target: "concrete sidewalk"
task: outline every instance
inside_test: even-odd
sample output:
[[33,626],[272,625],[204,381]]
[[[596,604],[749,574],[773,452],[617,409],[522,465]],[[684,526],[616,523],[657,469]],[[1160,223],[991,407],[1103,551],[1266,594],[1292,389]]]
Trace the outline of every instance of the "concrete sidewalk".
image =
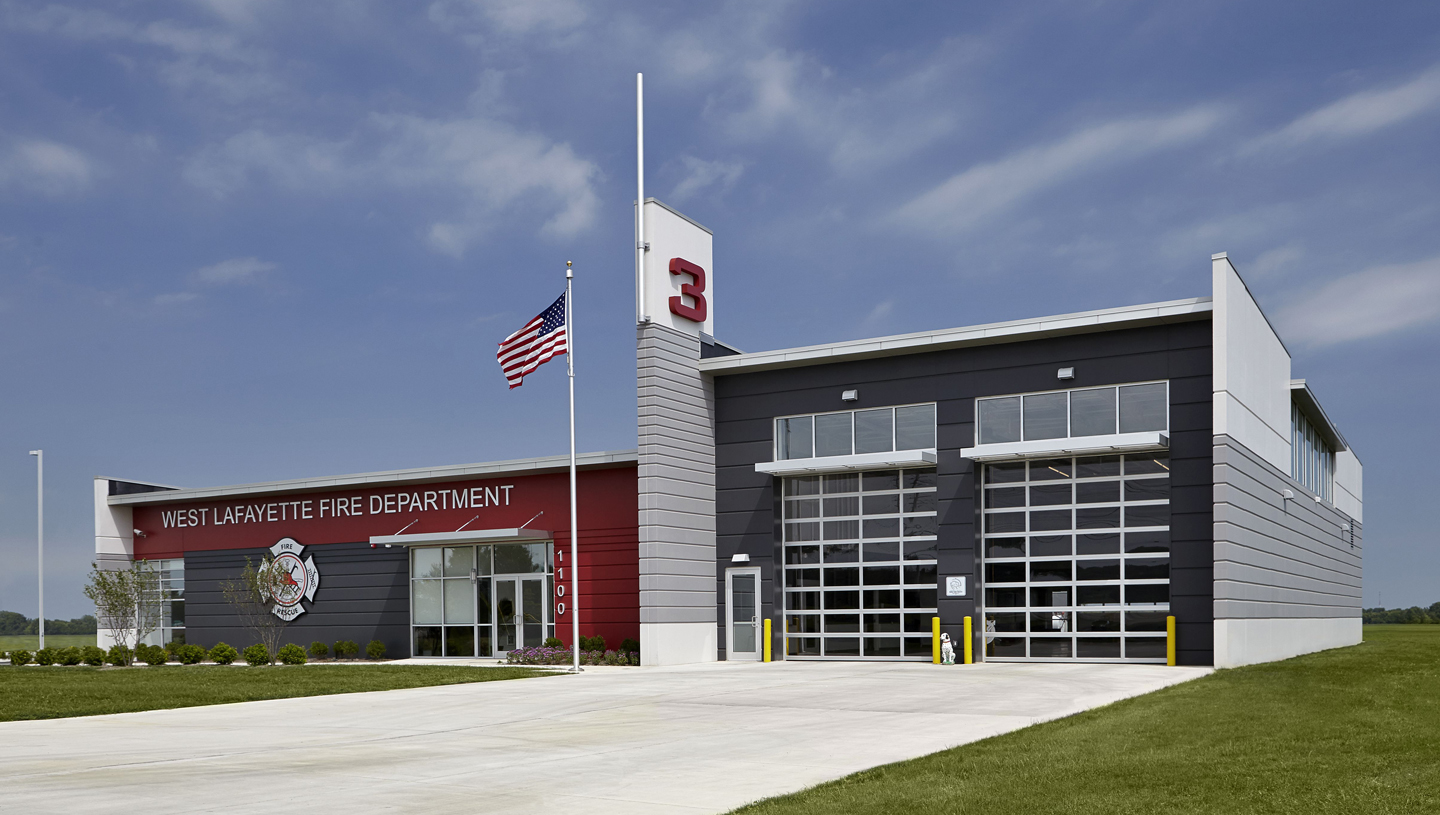
[[227,812],[252,804],[320,812],[531,813],[714,813],[882,764],[934,752],[1203,676],[1211,669],[1137,665],[1001,664],[943,667],[921,664],[780,662],[598,670],[576,675],[43,721],[0,723],[0,813]]

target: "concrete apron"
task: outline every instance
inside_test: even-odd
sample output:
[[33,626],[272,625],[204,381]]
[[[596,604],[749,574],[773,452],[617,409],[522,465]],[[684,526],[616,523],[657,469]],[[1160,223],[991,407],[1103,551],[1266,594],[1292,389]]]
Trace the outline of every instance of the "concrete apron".
[[1137,665],[991,663],[967,666],[917,664],[778,662],[597,670],[529,679],[54,720],[0,723],[0,811],[81,813],[131,811],[154,813],[231,812],[250,803],[325,811],[459,813],[715,813],[882,764],[911,758],[1071,714],[1205,675],[1212,669]]

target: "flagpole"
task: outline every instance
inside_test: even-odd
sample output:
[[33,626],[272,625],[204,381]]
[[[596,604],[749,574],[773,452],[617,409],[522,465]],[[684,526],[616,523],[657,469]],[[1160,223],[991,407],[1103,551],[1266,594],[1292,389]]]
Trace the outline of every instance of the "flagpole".
[[570,607],[572,625],[573,673],[581,672],[580,661],[578,567],[577,473],[576,460],[574,379],[573,351],[574,345],[572,289],[573,274],[572,261],[566,261],[566,296],[565,309],[566,331],[566,349],[569,389],[570,468],[569,476],[570,498],[570,564],[571,576]]

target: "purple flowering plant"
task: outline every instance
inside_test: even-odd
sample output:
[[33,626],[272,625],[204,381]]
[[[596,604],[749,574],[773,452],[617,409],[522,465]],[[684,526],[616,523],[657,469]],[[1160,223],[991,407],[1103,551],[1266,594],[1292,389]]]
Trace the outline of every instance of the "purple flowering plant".
[[[507,663],[521,665],[568,665],[573,663],[572,649],[560,647],[536,646],[538,647],[520,648],[509,651],[507,655]],[[580,655],[580,663],[586,665],[640,665],[639,652],[625,652],[613,650],[597,650],[587,651],[581,650]]]

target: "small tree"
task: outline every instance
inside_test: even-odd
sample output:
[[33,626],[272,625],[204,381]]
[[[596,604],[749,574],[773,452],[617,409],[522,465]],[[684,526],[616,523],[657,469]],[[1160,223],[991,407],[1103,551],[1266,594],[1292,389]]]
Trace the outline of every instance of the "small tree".
[[252,564],[248,556],[238,579],[221,582],[221,591],[226,601],[233,608],[243,624],[271,656],[277,653],[282,635],[289,622],[273,613],[273,600],[284,584],[286,573],[270,556],[264,556],[258,565]]
[[111,632],[116,645],[122,646],[127,653],[133,653],[134,646],[161,625],[162,605],[160,601],[158,572],[147,561],[134,561],[125,569],[103,569],[94,563],[84,593],[96,606],[99,627],[108,628]]

